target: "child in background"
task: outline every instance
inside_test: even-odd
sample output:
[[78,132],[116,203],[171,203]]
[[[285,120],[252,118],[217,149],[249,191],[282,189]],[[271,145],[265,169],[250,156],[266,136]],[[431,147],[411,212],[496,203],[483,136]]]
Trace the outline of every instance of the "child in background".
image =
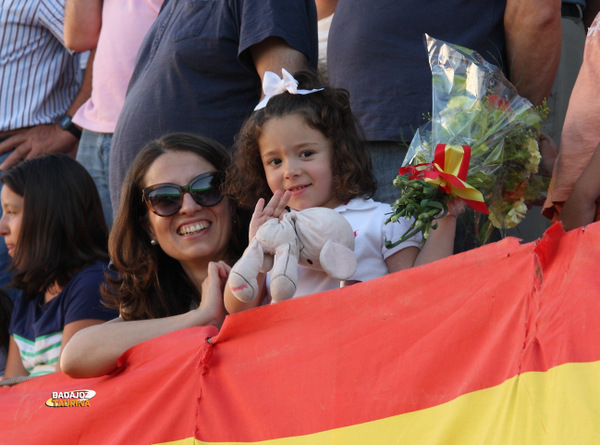
[[[385,247],[385,241],[397,241],[410,226],[407,220],[384,224],[391,211],[389,204],[375,202],[371,198],[376,188],[370,157],[359,136],[346,91],[317,85],[317,77],[309,72],[299,72],[295,79],[284,70],[282,79],[268,71],[263,82],[266,96],[242,128],[237,139],[233,165],[227,176],[227,190],[241,205],[255,206],[249,233],[251,241],[259,226],[271,218],[279,218],[288,205],[296,211],[319,206],[334,209],[348,220],[355,233],[355,252],[359,266],[349,281],[355,282],[368,280],[417,265],[424,264],[452,254],[456,221],[456,211],[439,220],[438,229],[433,231],[421,250],[418,235],[390,249]],[[340,287],[340,283],[321,272],[299,267],[298,288],[294,297]],[[244,303],[236,299],[226,286],[225,305],[230,314],[262,304],[266,295],[265,277],[259,277],[260,293],[254,301]],[[400,166],[389,165],[395,169]]]
[[13,286],[21,291],[15,303],[9,326],[10,339],[4,378],[35,376],[60,371],[59,358],[63,348],[75,333],[87,326],[102,323],[115,317],[117,312],[105,308],[101,302],[100,287],[105,281],[105,273],[108,261],[107,244],[108,233],[99,196],[92,178],[78,162],[65,154],[52,154],[21,162],[3,173],[0,179],[3,185],[0,197],[3,213],[0,219],[0,236],[4,237],[9,253],[12,258]]

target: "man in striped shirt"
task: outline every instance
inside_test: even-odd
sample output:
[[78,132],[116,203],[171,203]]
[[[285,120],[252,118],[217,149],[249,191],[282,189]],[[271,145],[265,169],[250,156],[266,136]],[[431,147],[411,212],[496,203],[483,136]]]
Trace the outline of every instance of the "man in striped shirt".
[[[5,170],[22,159],[35,157],[48,152],[76,153],[79,129],[71,123],[69,118],[89,96],[89,88],[82,88],[83,79],[78,55],[74,55],[63,46],[64,0],[2,0],[0,7],[0,170]],[[4,242],[0,241],[0,285],[6,284],[8,277],[4,275],[8,261]]]

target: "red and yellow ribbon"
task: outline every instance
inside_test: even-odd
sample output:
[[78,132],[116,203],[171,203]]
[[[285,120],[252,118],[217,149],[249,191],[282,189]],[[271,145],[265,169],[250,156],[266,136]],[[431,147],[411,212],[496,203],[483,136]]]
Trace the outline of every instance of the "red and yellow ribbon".
[[468,205],[475,210],[487,214],[489,213],[482,194],[476,189],[465,182],[468,171],[471,153],[469,145],[458,145],[438,144],[435,149],[434,160],[432,163],[425,163],[414,166],[403,167],[399,169],[399,175],[408,174],[410,179],[421,179],[432,185],[437,186],[444,190],[447,194],[461,198]]

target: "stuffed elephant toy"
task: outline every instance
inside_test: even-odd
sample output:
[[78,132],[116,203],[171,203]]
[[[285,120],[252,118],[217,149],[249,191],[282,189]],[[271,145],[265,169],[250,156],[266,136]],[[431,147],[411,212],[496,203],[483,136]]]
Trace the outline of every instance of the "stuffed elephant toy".
[[270,280],[270,291],[273,301],[280,301],[291,298],[295,294],[298,277],[298,265],[322,271],[338,280],[345,280],[354,274],[357,264],[354,252],[354,234],[352,228],[345,218],[332,209],[317,207],[285,213],[281,219],[273,218],[262,225],[243,255],[233,267],[229,276],[229,283],[232,293],[241,301],[247,302],[256,298],[258,291],[257,275],[261,272],[267,272],[272,269]]

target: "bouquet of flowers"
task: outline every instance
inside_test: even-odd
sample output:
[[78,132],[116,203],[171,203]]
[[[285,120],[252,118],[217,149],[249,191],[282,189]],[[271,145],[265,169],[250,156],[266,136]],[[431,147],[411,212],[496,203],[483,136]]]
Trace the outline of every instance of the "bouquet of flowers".
[[453,196],[463,199],[471,208],[477,211],[475,226],[480,245],[486,243],[494,227],[502,229],[515,227],[524,217],[527,210],[526,202],[540,197],[546,191],[546,185],[536,174],[541,157],[537,142],[546,107],[535,108],[527,99],[520,96],[499,68],[487,62],[477,52],[425,36],[433,79],[433,107],[431,120],[416,132],[394,185],[401,189],[402,195],[392,206],[393,211],[388,221],[394,222],[400,217],[413,217],[412,227],[398,243],[420,231],[426,239],[431,229],[436,227],[436,220],[447,214],[447,201]]

